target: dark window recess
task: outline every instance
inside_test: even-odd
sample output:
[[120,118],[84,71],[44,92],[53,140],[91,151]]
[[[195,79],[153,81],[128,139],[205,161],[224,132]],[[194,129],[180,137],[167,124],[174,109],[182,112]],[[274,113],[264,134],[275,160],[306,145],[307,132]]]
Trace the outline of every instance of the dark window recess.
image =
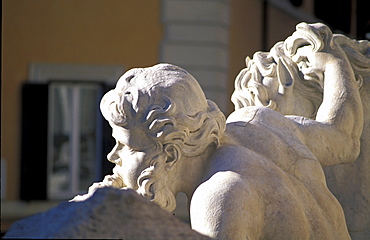
[[48,116],[48,84],[25,84],[22,88],[22,123],[21,158],[21,181],[20,196],[22,200],[45,200],[47,197],[47,138]]
[[[48,105],[49,95],[48,97],[49,88],[49,84],[41,84],[27,83],[22,86],[21,127],[21,167],[20,196],[21,200],[29,201],[34,200],[47,200],[47,178],[47,167],[48,127]],[[102,127],[102,142],[103,146],[101,160],[101,168],[102,176],[112,173],[112,169],[115,165],[109,162],[106,157],[116,143],[111,135],[111,128],[106,120],[101,121]],[[114,87],[103,86],[103,90],[106,92]]]
[[332,30],[336,33],[342,33],[347,34],[350,32],[351,22],[351,0],[314,0],[314,9],[316,17],[324,21],[328,25],[330,26]]
[[[104,118],[102,122],[103,126],[103,157],[104,161],[102,161],[102,173],[103,178],[106,175],[110,175],[112,174],[112,170],[115,165],[115,164],[110,162],[107,160],[107,156],[111,151],[115,145],[115,140],[112,136],[112,129],[108,122]],[[114,88],[115,86],[104,85],[103,88],[104,94]]]
[[357,16],[357,27],[356,32],[357,30],[357,38],[360,39],[365,39],[370,40],[370,1],[368,0],[357,0],[356,10]]
[[[356,34],[355,38],[360,40],[365,39],[370,40],[370,16],[369,12],[370,6],[370,0],[325,0],[326,1],[319,0],[315,0],[315,5],[314,9],[316,17],[323,21],[332,29],[334,33],[350,34],[348,33],[352,32]],[[352,23],[351,21],[355,21],[354,26],[352,26],[356,29],[351,29]],[[352,9],[355,5],[356,9]],[[356,16],[352,16],[353,13]],[[355,1],[354,4],[351,3]]]

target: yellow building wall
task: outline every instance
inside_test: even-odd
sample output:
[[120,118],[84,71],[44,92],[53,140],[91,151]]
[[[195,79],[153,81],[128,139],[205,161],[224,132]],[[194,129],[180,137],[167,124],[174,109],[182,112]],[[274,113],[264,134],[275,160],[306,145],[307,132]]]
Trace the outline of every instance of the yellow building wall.
[[7,163],[6,200],[15,200],[19,198],[20,146],[20,134],[21,118],[20,114],[21,84],[28,79],[28,67],[31,62],[35,62],[79,64],[102,64],[123,65],[126,70],[135,67],[148,66],[156,64],[159,58],[159,46],[162,35],[162,28],[160,18],[160,0],[143,0],[139,1],[125,0],[32,0],[3,0],[3,38],[2,55],[3,59],[2,73],[1,156]]
[[[229,57],[229,82],[230,82],[228,91],[231,97],[232,92],[234,91],[234,81],[240,70],[246,67],[245,63],[245,59],[248,55],[251,59],[255,52],[261,50],[262,46],[262,1],[256,0],[232,0],[230,4],[231,13],[230,14],[230,22]],[[230,110],[235,109],[230,100]]]
[[[135,67],[151,66],[159,62],[160,56],[160,42],[164,33],[161,21],[162,0],[157,0],[45,0],[3,0],[3,7],[2,85],[1,142],[1,156],[7,163],[6,200],[19,200],[20,160],[20,134],[21,118],[20,114],[21,86],[28,78],[28,68],[30,63],[35,62],[69,64],[102,64],[123,65],[126,70]],[[234,80],[240,70],[245,67],[245,56],[252,57],[254,52],[262,50],[262,0],[230,0],[229,53],[229,86],[227,90],[230,96],[234,88]],[[268,7],[268,49],[278,41],[283,40],[294,31],[296,23],[301,22],[270,6]],[[304,10],[309,12],[312,7],[312,1],[305,1]],[[230,111],[234,108],[230,100]]]
[[[267,25],[266,36],[267,34],[266,45],[264,50],[262,35],[263,37],[263,1],[259,0],[230,0],[230,19],[229,64],[230,62],[229,71],[229,88],[230,97],[234,89],[234,80],[242,68],[245,68],[245,59],[248,55],[251,59],[256,51],[268,51],[279,41],[283,41],[295,31],[295,25],[303,21],[301,20],[289,15],[285,12],[277,8],[271,3],[267,5],[266,15]],[[303,5],[295,9],[306,14],[313,14],[313,0],[308,0],[303,2]],[[234,107],[230,100],[230,109],[234,109]]]
[[285,14],[280,10],[272,6],[271,5],[268,9],[268,39],[267,43],[268,51],[279,41],[283,41],[295,31],[295,28],[297,24],[301,22],[301,20],[295,19],[291,16],[289,16]]
[[[36,63],[109,65],[121,65],[127,70],[134,67],[142,67],[154,65],[160,61],[161,51],[160,45],[164,35],[164,28],[161,21],[161,15],[163,11],[163,0],[24,0],[3,0],[2,5],[2,30],[2,81],[1,122],[1,158],[6,161],[6,201],[12,203],[19,199],[20,172],[21,122],[21,86],[28,78],[29,64]],[[229,99],[234,89],[234,80],[241,69],[245,68],[245,56],[252,56],[257,51],[261,51],[263,47],[262,28],[263,0],[231,0],[227,3],[230,8],[229,43],[229,59],[228,86],[229,112],[225,112],[226,116],[235,108]],[[267,51],[278,41],[283,40],[294,31],[296,23],[301,22],[269,4],[268,11]],[[20,205],[26,208],[19,209],[19,204],[11,205],[10,213],[5,222],[2,218],[2,232],[6,231],[13,221],[47,208],[49,202],[43,202],[38,211],[32,204]],[[313,0],[309,0],[301,8],[304,12],[312,13]],[[22,212],[22,216],[17,216],[14,212]]]

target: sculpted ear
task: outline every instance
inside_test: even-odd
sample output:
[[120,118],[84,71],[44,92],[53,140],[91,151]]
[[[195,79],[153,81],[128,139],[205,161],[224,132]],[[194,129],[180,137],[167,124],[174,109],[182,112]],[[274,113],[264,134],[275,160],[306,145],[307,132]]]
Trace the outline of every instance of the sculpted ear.
[[173,144],[166,144],[164,147],[164,152],[165,152],[167,157],[166,160],[165,165],[166,163],[166,170],[171,171],[172,171],[175,164],[181,157],[181,153],[177,146]]
[[279,85],[278,92],[281,94],[286,94],[288,90],[290,93],[292,90],[294,80],[293,77],[293,71],[290,65],[283,59],[279,58],[277,65],[277,78],[278,76]]

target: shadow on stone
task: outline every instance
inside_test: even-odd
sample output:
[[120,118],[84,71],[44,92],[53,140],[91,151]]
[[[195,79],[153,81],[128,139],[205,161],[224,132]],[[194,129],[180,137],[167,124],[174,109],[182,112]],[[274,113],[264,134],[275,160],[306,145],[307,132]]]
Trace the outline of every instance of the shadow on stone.
[[93,196],[84,201],[78,202],[63,202],[56,207],[49,210],[23,219],[14,223],[3,238],[86,238],[90,239],[97,238],[144,239],[210,239],[190,229],[190,226],[162,209],[156,204],[142,197],[132,190],[123,190],[106,187],[97,190]]

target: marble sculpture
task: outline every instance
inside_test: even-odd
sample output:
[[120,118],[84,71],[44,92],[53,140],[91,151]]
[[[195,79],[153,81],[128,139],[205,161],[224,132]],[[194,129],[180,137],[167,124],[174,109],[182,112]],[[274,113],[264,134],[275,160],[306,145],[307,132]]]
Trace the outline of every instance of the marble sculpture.
[[[295,34],[284,42],[279,42],[268,52],[258,52],[254,54],[253,59],[246,58],[246,68],[241,71],[235,81],[235,91],[231,97],[236,109],[248,106],[264,106],[275,110],[289,117],[288,115],[302,116],[320,121],[321,114],[317,115],[319,111],[323,112],[331,109],[325,105],[321,105],[325,91],[325,80],[334,75],[322,74],[326,72],[312,66],[308,58],[304,59],[305,55],[292,58],[290,52],[291,47],[296,47],[303,44],[310,45],[319,52],[325,51],[325,46],[332,46],[326,51],[336,54],[343,62],[347,62],[348,71],[353,71],[354,78],[358,84],[362,104],[362,108],[353,106],[353,110],[362,111],[364,118],[356,118],[355,114],[352,121],[361,125],[363,120],[364,127],[360,139],[360,153],[357,159],[349,158],[345,161],[339,158],[315,155],[323,166],[329,188],[342,205],[345,213],[347,225],[353,239],[370,239],[370,233],[370,42],[365,40],[357,41],[342,35],[336,34],[332,35],[331,31],[324,24],[310,24],[300,23]],[[340,142],[333,138],[326,140],[338,145],[337,148],[350,147],[347,142]],[[331,99],[334,103],[342,100],[341,96]],[[322,67],[331,59],[323,59]],[[332,89],[340,87],[334,83]],[[347,132],[351,129],[350,123]],[[343,73],[338,71],[338,75]],[[345,94],[345,89],[341,90]],[[293,39],[294,43],[290,43]]]
[[[350,239],[341,205],[327,187],[323,167],[354,162],[360,153],[360,141],[364,121],[360,90],[363,80],[362,70],[368,74],[368,65],[354,65],[349,51],[369,47],[368,42],[356,42],[340,35],[334,35],[324,24],[309,24],[301,23],[290,37],[275,46],[270,53],[257,53],[252,60],[247,60],[247,68],[241,71],[236,80],[236,89],[232,97],[236,110],[226,119],[215,103],[207,99],[197,81],[185,69],[169,64],[159,64],[154,67],[131,69],[118,80],[116,87],[105,95],[101,102],[101,111],[111,125],[116,144],[107,159],[116,164],[111,175],[105,177],[104,181],[92,185],[86,195],[76,196],[72,201],[81,201],[89,197],[96,189],[107,186],[135,189],[141,195],[152,200],[168,211],[173,211],[176,206],[175,196],[182,191],[189,197],[191,227],[198,232],[216,239]],[[361,57],[368,60],[369,49]],[[342,45],[349,46],[349,50]]]
[[4,237],[4,239],[112,239],[135,240],[143,239],[148,240],[168,239],[185,240],[209,240],[210,238],[193,231],[187,224],[176,217],[160,208],[157,204],[141,196],[134,189],[125,189],[125,190],[109,187],[97,189],[92,196],[84,201],[76,202],[63,202],[47,211],[29,216],[14,223]]

